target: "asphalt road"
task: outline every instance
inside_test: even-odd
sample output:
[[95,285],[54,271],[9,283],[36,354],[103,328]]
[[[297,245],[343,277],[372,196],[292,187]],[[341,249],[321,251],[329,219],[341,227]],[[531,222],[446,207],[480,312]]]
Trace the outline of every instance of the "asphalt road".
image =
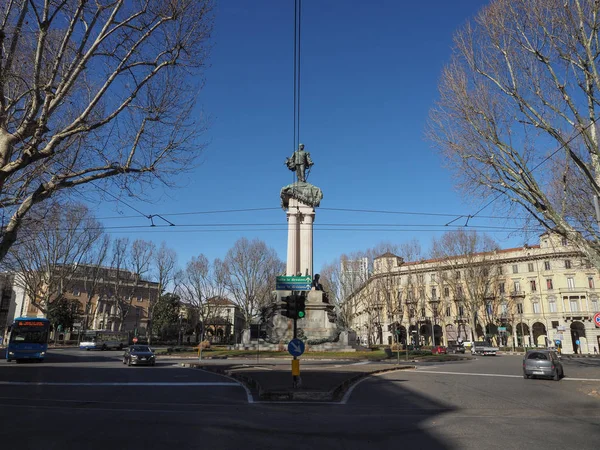
[[[119,352],[81,352],[77,350],[51,350],[45,364],[17,364],[0,361],[0,441],[5,448],[82,449],[178,448],[261,449],[365,449],[383,446],[387,448],[484,449],[547,449],[560,448],[597,449],[600,444],[600,399],[587,394],[595,388],[600,391],[600,361],[565,361],[566,379],[559,382],[540,380],[524,380],[521,375],[521,358],[514,356],[492,357],[457,363],[420,365],[416,370],[397,372],[369,378],[355,386],[342,404],[283,404],[249,403],[246,391],[232,380],[202,371],[178,367],[175,360],[159,359],[155,367],[126,367],[121,364]],[[329,363],[332,370],[343,369],[344,363]]]

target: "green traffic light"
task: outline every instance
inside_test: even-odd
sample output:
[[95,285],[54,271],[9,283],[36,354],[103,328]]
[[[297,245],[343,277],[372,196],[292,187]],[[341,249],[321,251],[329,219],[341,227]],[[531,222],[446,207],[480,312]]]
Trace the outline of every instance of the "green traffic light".
[[298,314],[298,318],[304,318],[305,316],[305,312],[303,311],[299,311]]

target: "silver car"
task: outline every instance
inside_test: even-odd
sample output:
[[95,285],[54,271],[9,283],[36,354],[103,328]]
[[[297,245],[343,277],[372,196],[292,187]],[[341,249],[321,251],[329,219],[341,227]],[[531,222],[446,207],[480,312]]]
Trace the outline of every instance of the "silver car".
[[525,379],[531,378],[536,376],[553,378],[555,381],[559,381],[564,375],[563,366],[556,351],[539,349],[540,350],[529,350],[525,355],[523,361],[523,375]]

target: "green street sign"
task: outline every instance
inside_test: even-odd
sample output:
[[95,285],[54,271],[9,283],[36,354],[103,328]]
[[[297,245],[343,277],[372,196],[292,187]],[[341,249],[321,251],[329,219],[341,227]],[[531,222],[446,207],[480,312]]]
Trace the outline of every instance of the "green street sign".
[[311,276],[276,276],[276,290],[306,291],[310,291],[312,282]]

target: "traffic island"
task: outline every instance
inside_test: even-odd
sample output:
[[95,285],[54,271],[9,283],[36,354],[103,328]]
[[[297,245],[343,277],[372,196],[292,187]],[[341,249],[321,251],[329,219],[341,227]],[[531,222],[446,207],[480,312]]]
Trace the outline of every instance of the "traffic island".
[[340,402],[349,388],[361,379],[375,374],[416,368],[412,365],[392,366],[388,364],[350,365],[333,368],[314,368],[306,369],[301,372],[301,383],[299,387],[293,389],[291,370],[278,367],[256,365],[252,366],[243,365],[219,366],[214,366],[198,363],[182,363],[182,366],[192,367],[230,377],[244,385],[251,393],[255,401],[268,401],[272,402],[283,401],[312,402]]

